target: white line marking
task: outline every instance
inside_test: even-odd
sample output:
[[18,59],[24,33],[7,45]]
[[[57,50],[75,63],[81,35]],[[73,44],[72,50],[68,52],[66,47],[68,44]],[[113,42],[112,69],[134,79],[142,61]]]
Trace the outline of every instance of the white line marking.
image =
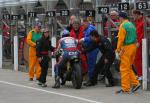
[[24,88],[30,89],[38,91],[46,92],[46,93],[58,95],[62,96],[76,99],[84,101],[91,103],[102,103],[104,102],[100,102],[88,99],[80,97],[69,95],[61,93],[50,91],[45,90],[41,89],[28,86],[17,84],[9,82],[4,81],[0,81],[0,83],[6,84],[19,87]]

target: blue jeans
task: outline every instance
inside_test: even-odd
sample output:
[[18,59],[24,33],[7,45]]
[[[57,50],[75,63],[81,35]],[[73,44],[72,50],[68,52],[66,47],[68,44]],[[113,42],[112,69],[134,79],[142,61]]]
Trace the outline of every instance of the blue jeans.
[[88,75],[90,80],[92,80],[93,76],[93,75],[95,68],[97,57],[97,55],[99,51],[99,49],[95,49],[92,51],[87,53],[87,57],[88,67]]

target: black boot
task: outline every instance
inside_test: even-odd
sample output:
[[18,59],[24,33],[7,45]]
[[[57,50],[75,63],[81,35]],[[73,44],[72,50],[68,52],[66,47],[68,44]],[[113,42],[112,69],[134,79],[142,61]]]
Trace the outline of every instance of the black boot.
[[65,72],[62,78],[61,76],[61,82],[62,80],[61,85],[65,85],[66,81],[67,74]]
[[106,87],[113,87],[115,85],[113,84],[109,84],[111,83],[107,84],[106,83]]
[[115,86],[114,80],[113,79],[109,79],[111,80],[108,80],[108,84],[106,84],[106,87],[111,87]]
[[91,82],[93,86],[96,85],[97,85],[97,79],[92,79]]
[[54,86],[51,87],[53,88],[60,88],[60,77],[58,76],[55,77],[55,82]]
[[87,86],[93,86],[97,84],[90,81],[92,80],[88,80],[87,82],[82,85]]

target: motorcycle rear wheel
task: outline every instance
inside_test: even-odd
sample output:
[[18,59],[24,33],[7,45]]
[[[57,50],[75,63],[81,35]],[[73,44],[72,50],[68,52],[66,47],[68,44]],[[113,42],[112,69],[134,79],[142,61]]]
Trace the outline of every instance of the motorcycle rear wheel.
[[82,85],[83,78],[82,75],[82,71],[81,67],[79,63],[75,63],[73,64],[72,77],[72,83],[74,88],[76,89],[80,89]]

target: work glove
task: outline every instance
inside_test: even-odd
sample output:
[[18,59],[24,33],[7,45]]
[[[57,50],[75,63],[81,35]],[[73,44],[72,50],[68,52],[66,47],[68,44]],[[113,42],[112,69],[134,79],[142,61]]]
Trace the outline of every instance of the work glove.
[[118,52],[115,52],[115,58],[116,60],[120,60],[120,57]]

